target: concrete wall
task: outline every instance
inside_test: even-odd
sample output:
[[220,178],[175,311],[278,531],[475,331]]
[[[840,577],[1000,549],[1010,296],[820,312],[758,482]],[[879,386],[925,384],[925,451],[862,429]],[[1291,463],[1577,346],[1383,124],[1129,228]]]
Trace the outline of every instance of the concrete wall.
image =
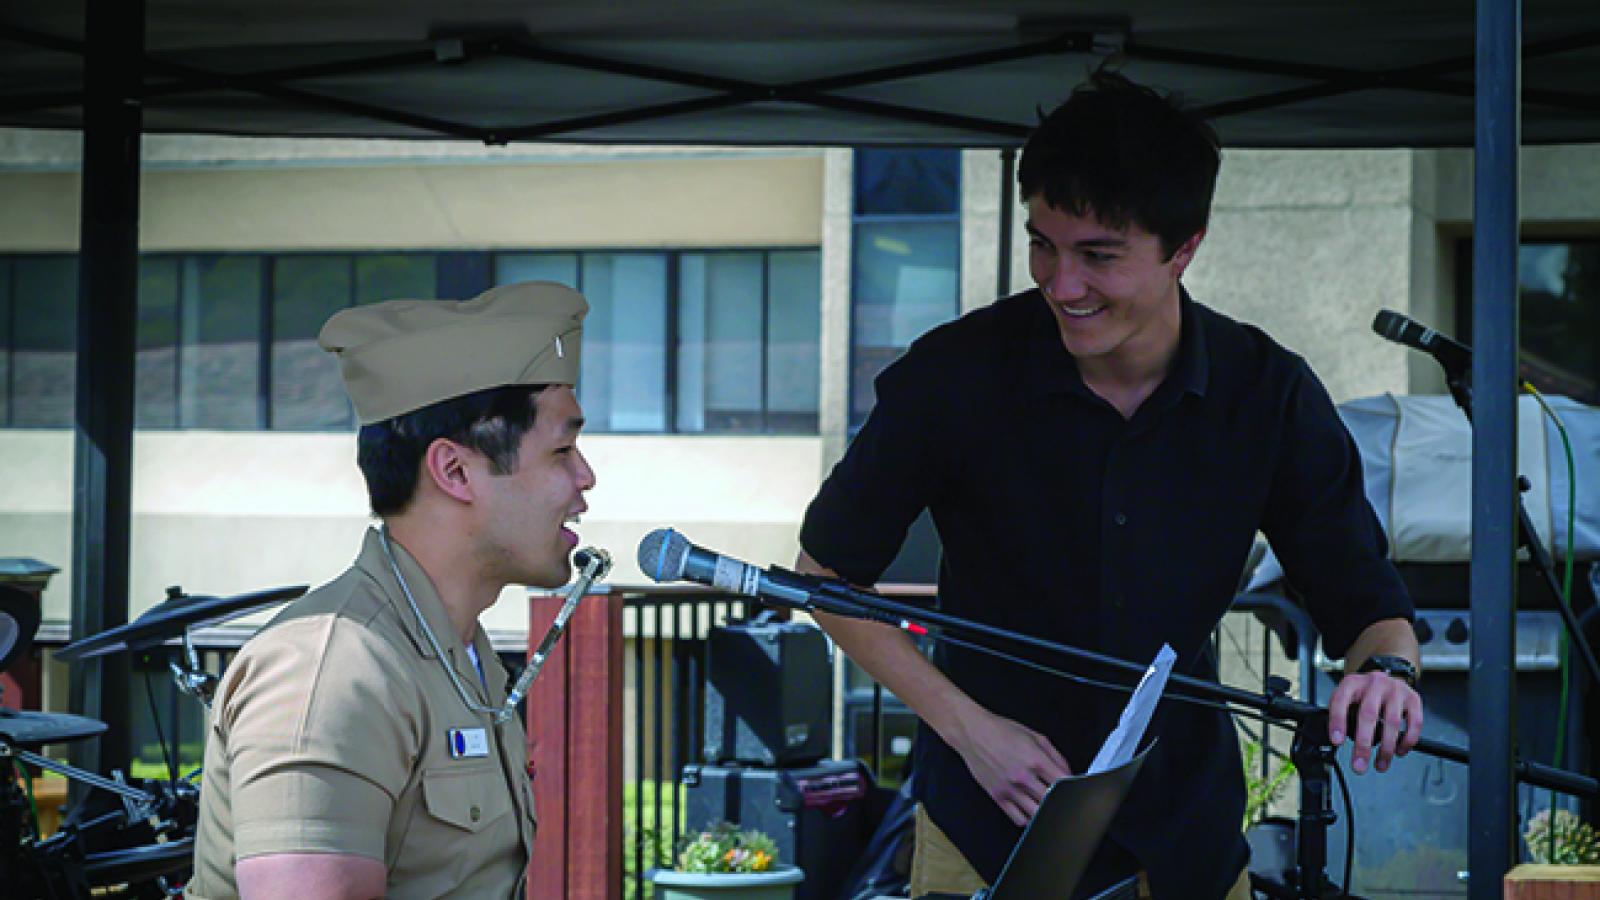
[[[190,432],[136,433],[129,614],[136,615],[163,598],[166,586],[177,584],[194,593],[219,596],[296,583],[318,584],[340,573],[354,557],[368,523],[365,490],[355,465],[354,435]],[[798,520],[817,485],[822,443],[815,437],[676,437],[589,435],[579,443],[597,473],[597,487],[588,495],[591,509],[578,529],[584,543],[610,549],[616,564],[609,581],[615,584],[645,584],[634,555],[640,539],[652,529],[671,524],[696,542],[755,562],[789,564],[797,553]],[[64,622],[70,614],[71,558],[72,434],[64,431],[0,430],[0,544],[7,556],[32,556],[62,568],[45,593],[45,618]],[[484,619],[487,628],[517,631],[527,629],[520,589],[510,589]]]
[[[444,166],[433,162],[360,167],[348,165],[149,170],[142,177],[141,248],[147,251],[330,250],[351,249],[525,249],[778,246],[815,246],[821,241],[821,154],[801,152],[787,157],[592,160]],[[0,246],[9,252],[70,251],[77,247],[78,177],[74,171],[13,171],[0,174]]]
[[[761,150],[556,147],[491,149],[446,143],[150,138],[146,142],[143,245],[150,250],[563,247],[821,246],[823,250],[820,429],[816,438],[588,437],[584,443],[600,475],[584,537],[610,548],[620,563],[613,580],[632,580],[632,546],[647,529],[670,522],[703,543],[765,563],[792,560],[796,525],[815,485],[846,446],[850,331],[851,155],[848,150]],[[1211,230],[1185,283],[1199,300],[1261,327],[1306,356],[1339,400],[1387,391],[1430,391],[1442,388],[1435,365],[1372,336],[1368,325],[1378,307],[1391,307],[1447,329],[1453,325],[1455,243],[1470,230],[1471,154],[1465,151],[1240,151],[1226,153]],[[168,583],[217,594],[326,577],[346,563],[366,519],[348,436],[180,432],[139,435],[133,609],[152,603]],[[0,249],[10,252],[71,250],[77,241],[76,140],[70,136],[0,131]],[[66,514],[71,490],[70,437],[64,433],[11,431],[0,435],[0,548],[65,567],[71,558]],[[1522,205],[1530,233],[1595,233],[1600,223],[1600,147],[1546,147],[1525,149]],[[996,151],[967,151],[962,157],[962,309],[992,301],[998,269],[1000,162]],[[1024,211],[1018,202],[1010,250],[1012,290],[1028,286]],[[47,597],[51,617],[65,617],[67,574],[61,575]],[[271,546],[273,554],[251,561],[239,550]]]
[[[823,242],[823,151],[564,147],[493,149],[455,143],[259,140],[152,136],[145,141],[141,246],[147,251],[642,248],[816,246]],[[195,593],[222,595],[286,584],[324,582],[350,563],[368,521],[364,489],[354,463],[354,435],[181,431],[136,434],[130,614],[138,615],[175,583]],[[599,477],[580,531],[585,542],[608,548],[616,561],[612,583],[640,583],[634,548],[647,531],[670,523],[705,545],[756,561],[789,564],[797,552],[798,521],[823,469],[820,437],[588,436],[581,443]],[[65,621],[70,607],[72,436],[66,431],[0,430],[0,554],[35,557],[62,568],[45,595],[46,617]],[[0,130],[0,250],[7,252],[72,251],[78,240],[78,143],[74,135]],[[844,228],[830,237],[824,349],[829,360],[848,359],[848,192]],[[493,629],[525,630],[524,604],[508,595],[484,619]],[[835,371],[824,414],[842,448],[844,385]],[[847,186],[849,153],[834,151],[827,159],[843,163]]]

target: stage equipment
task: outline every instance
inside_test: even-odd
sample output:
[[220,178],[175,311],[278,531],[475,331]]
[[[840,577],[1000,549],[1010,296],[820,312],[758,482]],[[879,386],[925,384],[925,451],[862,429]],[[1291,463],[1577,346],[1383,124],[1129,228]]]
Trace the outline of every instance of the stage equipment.
[[40,623],[40,610],[38,600],[29,594],[8,586],[0,585],[0,672],[8,669],[12,663],[23,657],[30,647]]
[[835,900],[858,851],[866,839],[865,806],[872,787],[871,776],[858,761],[824,760],[813,766],[778,769],[723,765],[685,766],[681,780],[687,790],[686,823],[690,833],[726,820],[743,829],[758,829],[775,839],[780,860],[798,865],[805,873],[805,880],[795,889],[795,900]]
[[[262,607],[294,599],[304,594],[308,586],[299,585],[224,597],[186,595],[179,586],[168,587],[166,599],[131,622],[70,643],[54,654],[58,660],[67,661],[92,658],[122,651],[153,652],[144,664],[169,670],[178,689],[198,699],[208,710],[220,676],[204,671],[191,639],[192,628],[224,623]],[[176,647],[166,648],[167,641],[181,636],[181,656]]]
[[[192,865],[193,838],[198,814],[198,786],[188,781],[127,783],[118,772],[110,779],[74,768],[22,748],[20,740],[0,739],[0,881],[7,897],[45,897],[84,900],[113,891],[117,897],[167,897],[186,880]],[[98,789],[74,807],[55,835],[39,835],[19,764],[49,770]],[[41,743],[80,739],[104,731],[104,724],[80,717],[51,715],[51,719],[83,720],[35,729]]]
[[[899,602],[836,580],[804,575],[776,567],[764,570],[694,547],[670,528],[650,534],[640,546],[641,569],[653,578],[655,573],[694,580],[706,574],[702,564],[697,572],[682,563],[694,556],[715,561],[715,571],[728,575],[719,586],[735,585],[773,605],[887,623],[913,634],[925,634],[1037,669],[1042,663],[1017,657],[1004,647],[1025,647],[1067,664],[1091,667],[1095,673],[1115,673],[1116,683],[1057,668],[1047,669],[1060,677],[1101,688],[1131,692],[1147,666]],[[1175,673],[1170,676],[1165,701],[1190,702],[1228,712],[1248,711],[1295,731],[1291,754],[1302,784],[1294,879],[1284,896],[1307,899],[1343,896],[1326,876],[1328,826],[1338,819],[1332,810],[1332,775],[1340,776],[1335,750],[1328,742],[1329,710],[1289,697],[1287,679],[1273,678],[1265,695]],[[1600,797],[1600,784],[1594,779],[1519,758],[1513,770],[1520,781],[1582,797]],[[1414,751],[1460,763],[1469,762],[1467,750],[1422,737]]]
[[609,571],[611,564],[609,553],[591,548],[579,549],[574,556],[574,562],[581,568],[578,577],[569,588],[566,600],[536,652],[502,705],[497,709],[479,703],[473,699],[462,683],[454,667],[444,662],[448,657],[440,646],[438,639],[422,614],[408,584],[395,559],[387,526],[380,529],[381,544],[391,571],[399,585],[421,631],[449,679],[458,697],[471,713],[491,715],[496,725],[505,722],[515,715],[524,693],[541,668],[550,649],[565,631],[566,624],[580,599],[587,593],[592,582]]
[[[1474,418],[1471,379],[1471,349],[1390,310],[1380,310],[1373,323],[1373,330],[1383,337],[1426,352],[1435,358],[1444,370],[1449,393],[1469,422]],[[1525,502],[1519,492],[1517,499],[1518,546],[1528,551],[1531,560],[1548,589],[1561,616],[1572,644],[1593,682],[1600,683],[1600,664],[1572,609],[1561,599],[1563,594],[1551,554],[1534,527]],[[1521,487],[1525,490],[1529,483],[1522,478]],[[1568,554],[1576,550],[1569,546]]]
[[[1360,890],[1383,896],[1402,894],[1465,898],[1467,890],[1457,873],[1470,870],[1468,815],[1470,786],[1467,768],[1420,754],[1397,758],[1383,776],[1348,779],[1348,787],[1358,813],[1368,809],[1355,833],[1352,882]],[[1555,741],[1561,706],[1559,643],[1563,624],[1553,610],[1517,611],[1516,616],[1516,744],[1523,755],[1582,772],[1589,757],[1583,715],[1587,679],[1579,672],[1572,673],[1564,758],[1555,759]],[[1465,610],[1418,610],[1416,623],[1424,675],[1419,687],[1427,717],[1426,732],[1435,739],[1466,744],[1468,739],[1471,618]],[[1521,785],[1513,796],[1521,822],[1552,803],[1550,793]],[[1317,665],[1324,695],[1332,690],[1334,674],[1340,667],[1318,654]],[[1330,860],[1342,860],[1351,852],[1346,835],[1335,831],[1330,840]],[[1576,801],[1557,797],[1555,803],[1576,809]],[[1415,802],[1396,804],[1395,797],[1413,798]]]
[[22,711],[0,708],[0,744],[16,747],[40,747],[46,744],[69,742],[95,737],[105,732],[107,726],[98,720],[72,714]]
[[792,766],[815,762],[829,754],[832,729],[832,672],[827,638],[817,626],[776,620],[770,610],[750,621],[731,623],[711,629],[708,645],[704,759],[711,763],[737,762],[768,766]]
[[583,548],[574,553],[574,562],[580,570],[577,578],[569,588],[563,604],[554,620],[509,693],[502,709],[496,713],[496,723],[504,722],[514,714],[530,686],[541,670],[559,639],[563,636],[580,601],[588,592],[593,582],[604,579],[612,567],[611,555],[606,550],[595,548]]

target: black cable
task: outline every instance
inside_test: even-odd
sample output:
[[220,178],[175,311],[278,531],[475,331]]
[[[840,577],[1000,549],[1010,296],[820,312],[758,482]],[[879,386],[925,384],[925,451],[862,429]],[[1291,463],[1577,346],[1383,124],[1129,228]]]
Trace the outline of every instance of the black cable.
[[151,682],[151,676],[149,672],[143,672],[143,680],[152,719],[169,777],[169,784],[175,786],[177,779],[177,767],[168,749],[158,712]]
[[1343,769],[1335,760],[1332,767],[1339,785],[1345,809],[1347,838],[1346,855],[1341,895],[1347,898],[1351,896],[1351,883],[1353,867],[1353,859],[1356,852],[1355,837],[1355,827],[1352,796]]
[[[1003,660],[1061,678],[1077,684],[1129,694],[1134,693],[1135,687],[1102,681],[1062,670],[996,649],[955,637],[944,631],[929,630],[928,635],[937,640],[991,655]],[[1179,693],[1168,693],[1164,691],[1161,701],[1175,700],[1221,711],[1232,715],[1243,712],[1223,701],[1208,700]]]

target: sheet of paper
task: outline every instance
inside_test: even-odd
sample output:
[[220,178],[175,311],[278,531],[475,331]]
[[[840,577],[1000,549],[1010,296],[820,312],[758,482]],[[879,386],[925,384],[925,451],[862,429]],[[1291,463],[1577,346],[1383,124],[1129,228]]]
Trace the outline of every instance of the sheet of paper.
[[1169,645],[1164,644],[1131,696],[1116,727],[1107,738],[1086,774],[1092,775],[1124,765],[1135,755],[1156,705],[1160,699],[1177,655]]

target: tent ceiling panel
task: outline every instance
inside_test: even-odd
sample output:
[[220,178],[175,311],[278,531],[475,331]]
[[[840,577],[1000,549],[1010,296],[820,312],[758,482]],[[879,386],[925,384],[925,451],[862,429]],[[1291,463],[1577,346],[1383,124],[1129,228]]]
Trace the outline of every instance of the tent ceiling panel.
[[[611,142],[769,144],[1012,144],[1108,54],[1120,49],[1124,71],[1139,81],[1180,90],[1213,115],[1226,144],[1237,146],[1464,146],[1472,143],[1473,7],[1458,0],[1334,0],[1273,4],[1239,0],[1134,0],[1130,2],[902,0],[898,2],[683,0],[677,3],[468,0],[147,0],[146,127],[151,131]],[[1600,140],[1600,8],[1591,0],[1525,0],[1524,134],[1528,143]],[[0,9],[0,125],[76,127],[81,117],[83,1],[14,0]]]

